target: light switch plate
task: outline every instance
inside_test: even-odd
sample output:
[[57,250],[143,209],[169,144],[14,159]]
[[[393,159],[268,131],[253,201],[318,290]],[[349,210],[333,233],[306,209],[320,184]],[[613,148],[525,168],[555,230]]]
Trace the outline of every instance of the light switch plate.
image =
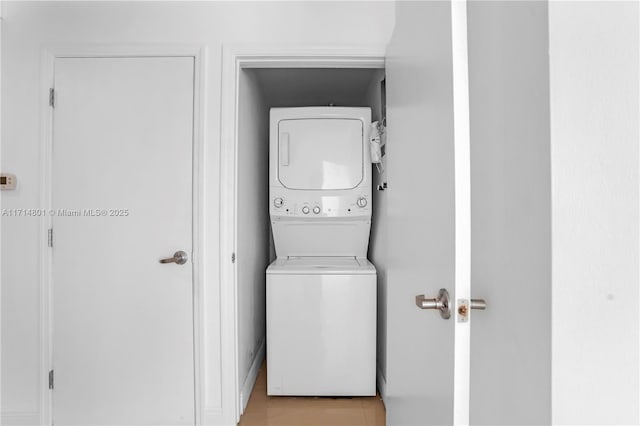
[[0,190],[12,190],[16,188],[17,183],[17,179],[15,175],[7,173],[0,173]]

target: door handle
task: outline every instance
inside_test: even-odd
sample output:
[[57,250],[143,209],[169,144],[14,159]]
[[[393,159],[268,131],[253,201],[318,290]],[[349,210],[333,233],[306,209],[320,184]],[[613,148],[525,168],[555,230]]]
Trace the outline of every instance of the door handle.
[[175,263],[181,265],[186,263],[188,258],[187,253],[183,251],[178,251],[174,253],[173,257],[162,259],[158,262],[163,264],[170,263]]
[[470,302],[470,308],[472,309],[485,310],[487,306],[486,300],[482,299],[471,299]]
[[440,314],[443,319],[449,319],[451,315],[450,308],[450,304],[449,293],[445,288],[440,289],[436,298],[426,298],[425,295],[417,295],[415,301],[417,306],[422,309],[432,309],[439,310]]
[[457,312],[458,314],[458,322],[464,322],[468,321],[469,314],[469,310],[485,310],[487,306],[486,300],[482,299],[469,299],[471,300],[463,299],[459,299],[458,302]]
[[[450,306],[450,300],[448,291],[445,289],[440,289],[436,298],[426,298],[425,295],[420,295],[416,296],[416,305],[422,309],[432,309],[439,310],[440,314],[443,319],[449,319],[451,315]],[[463,321],[467,319],[467,308],[481,310],[485,310],[487,305],[486,301],[483,299],[471,299],[468,304],[463,300],[459,301],[458,313]]]

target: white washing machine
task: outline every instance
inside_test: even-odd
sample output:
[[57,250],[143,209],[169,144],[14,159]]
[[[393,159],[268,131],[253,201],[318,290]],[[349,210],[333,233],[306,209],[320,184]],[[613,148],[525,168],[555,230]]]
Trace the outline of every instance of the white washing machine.
[[277,259],[267,269],[267,375],[269,395],[376,395],[376,270],[366,257],[371,223],[371,168],[368,135],[370,124],[370,108],[318,107],[272,108],[270,117],[270,214]]
[[272,264],[267,273],[268,336],[267,341],[268,395],[331,395],[338,396],[361,395],[376,395],[376,270],[366,259],[324,258],[294,258],[279,260]]

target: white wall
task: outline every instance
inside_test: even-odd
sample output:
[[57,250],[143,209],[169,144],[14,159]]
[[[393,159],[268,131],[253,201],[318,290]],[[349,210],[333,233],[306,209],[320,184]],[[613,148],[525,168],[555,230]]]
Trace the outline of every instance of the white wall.
[[472,317],[471,334],[470,422],[475,425],[549,424],[551,412],[551,209],[547,3],[539,1],[470,1],[468,8],[468,31],[471,149],[471,259],[472,297],[486,298],[488,305],[487,311],[475,311]]
[[638,283],[638,147],[639,11],[637,2],[553,2],[549,5],[552,167],[553,250],[553,424],[638,424],[639,418]]
[[[320,45],[379,44],[388,42],[394,21],[394,4],[389,2],[196,2],[190,3],[168,2],[68,2],[4,2],[2,37],[2,102],[6,107],[2,111],[2,170],[18,174],[20,189],[2,193],[2,208],[21,208],[40,207],[39,137],[40,127],[39,111],[45,99],[39,91],[42,46],[58,44],[186,43],[204,45],[208,50],[205,93],[206,111],[204,160],[205,164],[205,272],[204,277],[206,320],[205,396],[204,407],[208,420],[230,422],[234,415],[233,395],[223,394],[221,385],[237,380],[232,371],[221,371],[219,296],[219,226],[219,145],[221,81],[221,48],[226,43],[288,44],[311,43]],[[39,227],[37,218],[2,218],[2,410],[7,420],[12,412],[16,421],[38,414],[41,372],[39,368]]]
[[[377,190],[377,185],[382,185],[386,177],[383,168],[381,174],[375,166],[372,166],[372,221],[368,257],[375,266],[377,274],[377,359],[378,387],[383,396],[386,382],[387,322],[386,316],[387,296],[387,262],[388,254],[386,250],[387,244],[387,228],[385,220],[387,213],[387,192]],[[367,103],[372,107],[372,121],[381,121],[381,92],[380,83],[385,77],[384,70],[380,70],[372,80],[367,91]],[[384,141],[387,136],[383,136]]]
[[271,241],[268,205],[269,126],[268,113],[263,94],[254,71],[241,71],[239,78],[237,174],[237,232],[236,265],[238,312],[238,385],[241,390],[242,410],[247,402],[260,364],[264,356],[265,349],[266,281],[265,271],[270,261],[270,245]]

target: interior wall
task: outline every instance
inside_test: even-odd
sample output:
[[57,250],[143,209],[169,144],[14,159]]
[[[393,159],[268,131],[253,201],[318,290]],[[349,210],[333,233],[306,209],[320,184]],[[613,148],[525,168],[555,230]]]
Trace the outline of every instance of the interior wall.
[[638,197],[639,83],[639,6],[637,2],[549,2],[550,48],[553,238],[553,358],[553,424],[638,424],[640,420],[639,408],[639,304]]
[[[12,106],[2,109],[2,170],[16,174],[20,183],[17,190],[1,192],[3,208],[39,208],[41,193],[40,154],[40,113],[48,95],[40,90],[41,56],[47,45],[159,45],[194,44],[207,48],[204,78],[205,126],[203,159],[204,165],[204,272],[203,278],[205,321],[204,388],[203,415],[206,423],[232,423],[235,419],[235,396],[222,391],[238,379],[230,368],[222,369],[234,361],[221,358],[220,330],[219,233],[219,180],[221,72],[222,45],[229,44],[291,45],[291,43],[330,46],[387,44],[394,24],[394,4],[388,2],[45,2],[3,1],[2,54],[2,104]],[[40,384],[45,383],[40,366],[40,273],[39,254],[41,238],[38,218],[2,217],[2,398],[1,403],[3,424],[38,419],[40,407]]]
[[370,82],[376,77],[380,70],[373,68],[257,68],[252,71],[258,76],[269,107],[291,107],[314,106],[366,106]]
[[268,113],[262,91],[255,74],[250,70],[242,70],[239,77],[237,175],[238,196],[237,201],[237,233],[236,262],[238,329],[238,381],[243,409],[248,401],[255,377],[265,352],[266,312],[266,279],[265,272],[270,260],[270,244],[271,240],[268,204],[269,126]]
[[[377,189],[378,185],[382,186],[385,179],[384,168],[379,169],[372,165],[372,222],[368,256],[371,262],[375,265],[377,274],[377,376],[378,388],[384,398],[384,394],[386,371],[386,344],[387,340],[386,329],[386,311],[387,289],[386,266],[387,259],[386,244],[387,239],[385,222],[387,207],[387,199],[385,191]],[[379,70],[372,78],[367,91],[367,103],[372,109],[372,121],[381,121],[381,82],[385,76],[384,70]],[[382,135],[382,140],[386,140],[386,135]]]
[[483,298],[489,303],[486,311],[473,311],[471,334],[470,422],[475,425],[549,424],[551,412],[551,228],[548,39],[547,3],[538,1],[470,1],[468,5],[468,34],[471,152],[471,259],[472,297]]
[[242,400],[247,401],[255,380],[253,367],[257,367],[263,358],[262,345],[265,335],[265,269],[275,256],[271,233],[268,204],[269,112],[271,107],[325,106],[331,104],[356,107],[367,106],[371,108],[373,120],[378,119],[380,108],[380,81],[384,76],[384,69],[352,68],[248,68],[240,73],[239,111],[238,190],[238,249],[237,254],[239,338],[239,382],[243,393]]

